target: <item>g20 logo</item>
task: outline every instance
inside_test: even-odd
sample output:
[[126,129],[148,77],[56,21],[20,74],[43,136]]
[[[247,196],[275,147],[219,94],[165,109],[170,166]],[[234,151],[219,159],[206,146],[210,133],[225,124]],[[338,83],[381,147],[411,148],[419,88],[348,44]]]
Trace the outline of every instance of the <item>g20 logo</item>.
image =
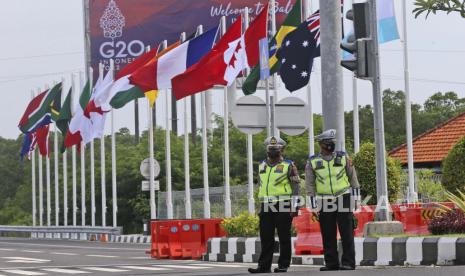
[[101,56],[108,59],[113,58],[125,58],[129,56],[135,57],[139,56],[145,52],[145,46],[143,42],[139,40],[134,40],[128,43],[124,41],[110,41],[102,43],[99,50]]

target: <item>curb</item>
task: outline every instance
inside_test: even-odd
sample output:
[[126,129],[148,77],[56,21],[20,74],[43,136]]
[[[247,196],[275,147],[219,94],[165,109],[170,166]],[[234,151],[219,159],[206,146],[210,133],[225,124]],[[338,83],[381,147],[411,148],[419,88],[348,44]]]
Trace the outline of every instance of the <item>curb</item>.
[[[465,265],[465,238],[455,238],[451,237],[433,238],[416,237],[408,238],[398,238],[386,237],[384,238],[355,238],[356,264],[360,266],[432,265]],[[202,260],[214,262],[234,262],[253,263],[257,262],[261,249],[259,238],[213,238],[208,241],[208,249],[207,253],[203,255]],[[295,239],[294,237],[292,242],[293,248],[292,264],[324,265],[324,259],[322,255],[295,255],[294,244]],[[279,241],[275,242],[275,253],[279,252]],[[279,253],[274,255],[273,263],[276,263]],[[339,241],[339,249],[341,245]]]
[[108,242],[119,243],[131,243],[146,244],[150,244],[151,242],[151,236],[135,235],[121,235],[115,236],[117,235],[112,235],[111,237],[110,235]]
[[151,236],[135,235],[118,235],[100,234],[78,233],[31,233],[31,239],[50,239],[73,240],[79,240],[101,242],[126,243],[147,244],[151,244]]

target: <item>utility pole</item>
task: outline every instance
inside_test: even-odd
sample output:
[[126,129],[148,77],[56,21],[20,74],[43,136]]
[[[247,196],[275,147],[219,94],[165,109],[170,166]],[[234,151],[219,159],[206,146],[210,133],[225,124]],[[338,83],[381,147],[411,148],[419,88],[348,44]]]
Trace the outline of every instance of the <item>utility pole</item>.
[[390,221],[389,203],[387,187],[386,153],[385,148],[383,105],[381,90],[380,74],[379,55],[378,30],[377,23],[377,15],[376,0],[368,0],[370,35],[373,42],[368,44],[368,67],[372,73],[373,95],[375,141],[376,149],[376,179],[378,208],[375,214],[375,219],[378,221]]
[[336,150],[345,150],[345,145],[344,107],[344,100],[342,80],[342,68],[340,67],[341,57],[341,51],[339,46],[341,41],[342,34],[341,13],[341,0],[320,0],[320,13],[321,17],[320,21],[321,43],[320,50],[321,48],[322,94],[322,106],[324,121],[324,129],[336,129],[337,136],[337,141]]

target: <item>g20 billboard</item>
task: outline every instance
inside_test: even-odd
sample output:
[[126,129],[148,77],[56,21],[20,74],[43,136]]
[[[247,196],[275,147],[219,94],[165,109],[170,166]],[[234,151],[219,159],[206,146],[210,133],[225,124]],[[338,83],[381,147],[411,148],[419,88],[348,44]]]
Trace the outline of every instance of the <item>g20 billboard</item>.
[[[156,47],[165,39],[170,43],[178,40],[182,32],[186,32],[188,36],[196,31],[198,25],[203,25],[204,30],[217,26],[222,16],[226,16],[228,25],[248,6],[251,20],[261,11],[267,2],[266,0],[89,0],[89,12],[90,62],[93,68],[97,68],[98,63],[102,62],[108,71],[109,60],[113,59],[115,63],[115,70],[119,70],[144,52],[147,46]],[[291,9],[296,0],[277,0],[275,9],[277,24],[279,26]]]

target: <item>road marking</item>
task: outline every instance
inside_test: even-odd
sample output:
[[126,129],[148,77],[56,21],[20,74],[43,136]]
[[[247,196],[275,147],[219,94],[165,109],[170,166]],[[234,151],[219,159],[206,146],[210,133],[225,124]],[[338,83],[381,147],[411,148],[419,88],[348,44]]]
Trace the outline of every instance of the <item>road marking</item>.
[[239,268],[248,267],[245,265],[227,264],[214,264],[207,263],[203,264],[193,264],[191,265],[198,266],[202,266],[217,267],[234,268]]
[[120,269],[111,268],[101,267],[85,267],[82,269],[92,270],[92,271],[109,272],[126,272],[130,270]]
[[61,255],[74,256],[79,255],[75,253],[59,252],[52,252],[49,254],[57,255]]
[[85,256],[90,257],[94,257],[109,258],[118,258],[118,256],[104,255],[86,255]]
[[19,270],[4,270],[3,272],[15,274],[20,275],[27,275],[31,276],[40,275],[46,275],[45,273],[29,271],[21,270],[17,269]]
[[32,258],[18,257],[1,257],[4,259],[11,260],[6,262],[13,263],[42,263],[51,262],[51,260],[41,259]]
[[0,251],[13,251],[16,249],[4,248],[0,248]]
[[41,270],[52,272],[68,274],[80,274],[91,273],[89,272],[80,270],[76,270],[55,268],[50,268],[48,269],[43,269]]
[[155,267],[139,266],[118,266],[116,267],[122,268],[138,270],[145,270],[156,271],[167,270],[171,270],[167,268]]
[[211,267],[195,266],[179,265],[155,265],[153,266],[160,267],[172,268],[179,269],[207,269]]
[[[121,248],[115,247],[99,247],[81,246],[77,246],[57,245],[42,244],[26,243],[6,242],[0,242],[0,244],[19,245],[24,245],[30,247],[34,246],[41,247],[48,247],[69,248],[83,249],[104,250],[110,250],[131,251],[136,251],[140,252],[142,248],[146,248],[147,246],[148,245],[142,246],[142,243],[140,248],[127,248],[119,247]],[[12,251],[15,249],[8,249],[10,250],[5,250],[8,251]]]
[[22,252],[33,253],[43,253],[43,251],[29,250],[21,250]]

